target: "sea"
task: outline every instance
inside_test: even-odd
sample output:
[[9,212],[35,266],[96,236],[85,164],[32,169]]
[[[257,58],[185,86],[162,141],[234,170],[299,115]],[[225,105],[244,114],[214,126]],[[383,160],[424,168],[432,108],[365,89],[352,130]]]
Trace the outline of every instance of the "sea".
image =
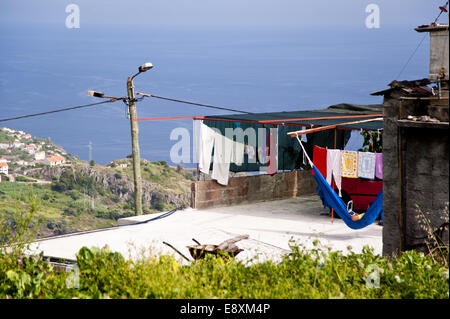
[[[382,104],[382,98],[369,93],[385,89],[392,80],[411,80],[424,78],[428,76],[429,37],[416,49],[424,35],[414,31],[414,25],[373,28],[324,26],[269,28],[170,27],[119,25],[83,25],[78,29],[68,29],[63,23],[58,25],[46,24],[0,24],[0,120],[13,117],[98,102],[98,98],[87,96],[87,90],[101,91],[110,96],[125,97],[127,77],[133,75],[144,62],[151,62],[155,67],[134,79],[135,91],[251,112],[266,112],[323,109],[337,103]],[[34,136],[47,138],[83,160],[94,160],[103,166],[113,160],[124,158],[131,153],[130,125],[125,104],[119,101],[87,108],[4,122],[0,122],[0,126],[26,131]],[[141,157],[151,161],[164,160],[175,166],[170,157],[170,150],[177,141],[169,138],[175,128],[185,128],[192,134],[192,119],[181,120],[147,121],[139,122],[139,138]],[[231,112],[148,98],[137,103],[138,118],[153,118],[227,114]],[[354,132],[351,141],[356,148],[361,141],[359,132]],[[193,163],[182,163],[188,167],[193,167]]]

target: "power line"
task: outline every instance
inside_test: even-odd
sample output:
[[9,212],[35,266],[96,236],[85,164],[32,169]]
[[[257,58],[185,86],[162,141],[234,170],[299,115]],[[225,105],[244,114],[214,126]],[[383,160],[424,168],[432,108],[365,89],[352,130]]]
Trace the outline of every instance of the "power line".
[[118,99],[111,99],[105,101],[94,103],[84,105],[76,106],[48,111],[44,112],[25,115],[14,117],[2,119],[0,119],[0,122],[3,122],[15,120],[26,118],[39,116],[44,115],[71,110],[83,108],[93,106],[107,103],[111,103],[120,100]]
[[253,114],[250,112],[222,107],[211,105],[204,104],[188,101],[177,99],[159,96],[151,94],[141,93],[136,93],[145,97],[151,97],[155,98],[174,102],[187,104],[204,107],[229,111],[247,114]]
[[[427,35],[426,32],[420,42],[411,55],[399,73],[395,78],[395,79],[399,79],[400,76],[403,72],[415,54],[423,42]],[[446,8],[449,2],[448,0],[442,7],[439,7],[440,11],[433,23],[434,24],[436,23],[440,16],[443,12],[447,12],[447,10]]]
[[426,32],[420,42],[411,55],[399,73],[394,79],[399,79],[400,76],[403,72],[415,54],[425,39],[427,35]]

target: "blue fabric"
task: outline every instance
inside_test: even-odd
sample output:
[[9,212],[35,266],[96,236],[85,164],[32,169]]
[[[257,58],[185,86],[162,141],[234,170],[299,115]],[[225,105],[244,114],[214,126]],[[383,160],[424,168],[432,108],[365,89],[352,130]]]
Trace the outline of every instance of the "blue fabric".
[[317,182],[318,186],[318,194],[324,203],[324,207],[328,207],[333,208],[338,215],[346,224],[346,225],[352,229],[361,229],[373,223],[379,215],[383,216],[383,190],[380,191],[375,200],[368,209],[360,220],[354,221],[351,219],[351,215],[348,213],[346,205],[326,181],[317,168],[313,165],[312,167],[314,171],[315,175],[313,176]]

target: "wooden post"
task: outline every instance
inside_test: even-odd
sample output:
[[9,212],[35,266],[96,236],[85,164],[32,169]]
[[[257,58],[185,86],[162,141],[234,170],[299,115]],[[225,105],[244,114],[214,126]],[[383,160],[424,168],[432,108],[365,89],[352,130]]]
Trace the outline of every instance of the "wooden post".
[[138,135],[138,127],[136,105],[136,101],[134,91],[133,78],[129,77],[127,81],[128,105],[130,117],[131,130],[132,146],[132,159],[133,163],[134,185],[135,212],[135,215],[142,215],[142,187],[141,176],[140,159],[140,155]]
[[[337,130],[335,127],[334,132],[334,149],[336,149],[337,145]],[[333,224],[334,220],[334,210],[332,207],[331,212],[331,221]]]

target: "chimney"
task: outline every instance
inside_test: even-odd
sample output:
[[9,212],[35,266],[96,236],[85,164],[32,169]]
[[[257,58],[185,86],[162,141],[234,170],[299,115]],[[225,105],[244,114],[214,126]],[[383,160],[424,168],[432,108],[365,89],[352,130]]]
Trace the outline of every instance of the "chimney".
[[441,24],[433,23],[429,25],[422,25],[414,29],[418,32],[430,32],[430,58],[429,73],[428,77],[430,81],[435,82],[449,80],[449,24]]

